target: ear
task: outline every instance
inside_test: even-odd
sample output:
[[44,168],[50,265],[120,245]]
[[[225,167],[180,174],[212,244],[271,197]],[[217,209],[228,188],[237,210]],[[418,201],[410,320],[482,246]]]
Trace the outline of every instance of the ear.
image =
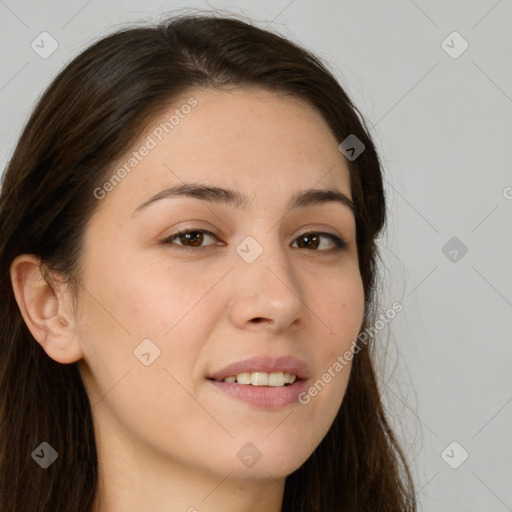
[[75,362],[83,357],[83,353],[75,331],[75,324],[68,287],[57,282],[52,287],[44,277],[40,258],[31,254],[23,254],[15,258],[10,267],[11,280],[15,297],[26,325],[36,340],[50,357],[59,363],[66,364]]

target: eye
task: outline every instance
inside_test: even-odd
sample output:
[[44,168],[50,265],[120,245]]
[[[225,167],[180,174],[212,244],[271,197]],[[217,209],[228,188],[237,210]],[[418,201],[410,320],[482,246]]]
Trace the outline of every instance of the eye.
[[[175,245],[182,246],[187,249],[197,247],[201,247],[202,243],[204,240],[205,235],[217,238],[215,234],[207,230],[199,229],[193,229],[189,229],[181,230],[162,241],[162,244]],[[182,242],[178,244],[172,241],[177,238]]]
[[[321,232],[305,232],[295,239],[294,243],[299,241],[299,249],[312,249],[318,252],[333,252],[340,251],[347,247],[347,242],[340,237],[331,233]],[[205,247],[203,244],[205,237],[211,237],[218,240],[218,237],[209,230],[191,228],[178,231],[160,242],[164,245],[174,245],[186,250],[192,250],[195,248]],[[319,246],[322,245],[322,239],[330,240],[334,247],[320,250],[318,251]],[[173,242],[177,238],[180,243]],[[216,244],[207,244],[211,246]],[[223,245],[221,243],[216,245]]]
[[338,236],[331,233],[319,232],[305,232],[300,235],[296,240],[301,241],[299,248],[309,248],[317,249],[321,243],[321,239],[325,238],[329,240],[334,244],[334,248],[321,250],[320,252],[328,252],[339,251],[343,249],[347,246],[347,242]]

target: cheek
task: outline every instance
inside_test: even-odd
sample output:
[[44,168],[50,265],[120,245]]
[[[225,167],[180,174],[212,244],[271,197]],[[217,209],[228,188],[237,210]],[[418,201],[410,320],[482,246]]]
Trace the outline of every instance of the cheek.
[[[152,335],[166,343],[173,339],[195,339],[194,333],[204,335],[204,331],[208,331],[209,321],[216,318],[215,305],[211,300],[225,284],[220,281],[224,273],[213,269],[209,273],[200,272],[182,271],[178,268],[169,268],[165,267],[155,268],[150,272],[140,272],[123,285],[123,294],[136,297],[124,305],[124,313],[133,327],[134,331],[146,336]],[[205,303],[209,304],[209,309],[205,310]],[[189,349],[193,348],[188,344]]]
[[80,325],[80,334],[84,347],[86,367],[82,364],[82,375],[92,404],[98,404],[95,410],[102,422],[110,423],[115,416],[117,422],[127,426],[141,437],[153,432],[157,441],[161,441],[170,430],[182,431],[187,428],[183,418],[192,410],[201,420],[201,412],[194,409],[195,404],[186,391],[192,389],[191,374],[207,334],[201,299],[207,292],[204,287],[191,285],[190,277],[176,274],[166,276],[156,268],[129,271],[125,268],[112,268],[103,278],[91,279],[87,284],[88,292],[83,303],[85,314]]
[[339,279],[325,280],[324,290],[318,290],[313,296],[311,309],[319,322],[323,325],[323,329],[326,335],[327,344],[331,349],[329,353],[331,357],[353,341],[358,335],[364,316],[365,301],[363,284],[358,270],[343,272]]
[[[84,291],[81,305],[84,312],[79,324],[79,333],[89,371],[90,389],[94,391],[93,402],[110,389],[126,372],[131,371],[126,382],[136,380],[140,376],[139,387],[142,391],[146,385],[148,390],[171,388],[174,381],[164,372],[164,368],[184,382],[190,378],[190,373],[201,347],[201,340],[205,339],[205,315],[199,316],[201,300],[212,286],[207,278],[194,282],[190,275],[163,269],[159,267],[124,260],[122,265],[106,261],[99,265],[90,262],[88,275],[84,277]],[[155,381],[156,373],[164,375],[163,381]],[[143,364],[144,357],[152,362],[148,367]],[[145,371],[143,378],[138,374]]]
[[[337,281],[330,284],[324,293],[316,296],[314,310],[318,316],[325,336],[320,337],[321,342],[320,347],[317,351],[318,373],[315,377],[320,380],[317,387],[323,391],[318,394],[318,406],[322,401],[327,415],[333,420],[336,413],[342,401],[350,375],[353,357],[357,357],[352,351],[363,321],[365,304],[364,289],[359,271],[348,273]],[[324,393],[323,388],[327,388]]]
[[130,258],[111,257],[107,256],[95,261],[91,259],[86,288],[91,291],[88,298],[93,300],[92,306],[93,316],[100,320],[98,328],[114,327],[115,331],[127,333],[134,340],[154,337],[165,340],[184,322],[189,324],[188,319],[194,317],[194,325],[201,325],[202,319],[195,314],[201,301],[211,292],[215,285],[222,277],[225,271],[216,267],[205,273],[204,268],[200,268],[148,257]]

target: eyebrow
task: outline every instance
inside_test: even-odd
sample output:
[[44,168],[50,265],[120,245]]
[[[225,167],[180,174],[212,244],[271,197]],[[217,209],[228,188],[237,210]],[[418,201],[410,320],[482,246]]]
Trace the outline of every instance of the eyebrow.
[[[140,211],[159,200],[164,199],[183,197],[195,198],[200,200],[218,204],[224,204],[239,209],[247,210],[250,205],[248,198],[244,195],[236,191],[220,187],[196,183],[184,183],[184,184],[173,186],[165,189],[159,192],[141,204],[132,212],[132,217]],[[350,198],[340,191],[333,189],[309,189],[295,194],[290,200],[286,209],[291,209],[335,202],[349,208],[355,216],[356,210],[356,206]]]

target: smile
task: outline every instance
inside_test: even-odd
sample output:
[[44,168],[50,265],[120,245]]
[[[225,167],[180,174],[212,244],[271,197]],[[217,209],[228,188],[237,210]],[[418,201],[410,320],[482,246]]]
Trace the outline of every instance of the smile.
[[271,373],[255,371],[256,372],[243,372],[236,375],[228,376],[221,381],[224,382],[236,383],[244,385],[280,387],[290,385],[296,380],[297,376],[294,374],[280,371]]

